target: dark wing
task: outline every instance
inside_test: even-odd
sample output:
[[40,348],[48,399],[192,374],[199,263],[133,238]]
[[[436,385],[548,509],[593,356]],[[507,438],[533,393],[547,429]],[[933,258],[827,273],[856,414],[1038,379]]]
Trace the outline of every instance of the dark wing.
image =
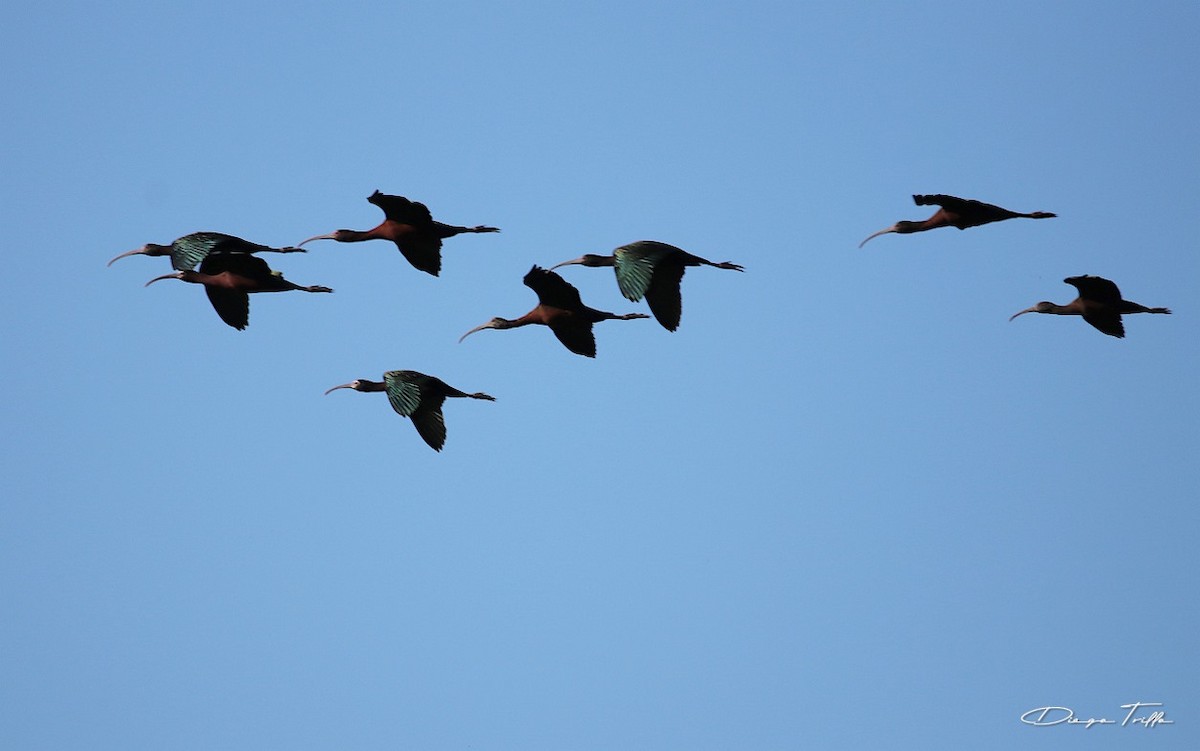
[[596,354],[596,346],[592,324],[588,322],[573,316],[566,316],[555,319],[550,328],[561,343],[573,353],[584,356],[594,358]]
[[261,281],[273,276],[274,274],[267,263],[259,257],[243,253],[214,253],[205,257],[200,264],[199,272],[212,275],[228,272],[251,279]]
[[680,323],[681,315],[681,281],[685,271],[685,267],[681,259],[669,258],[657,267],[645,295],[647,303],[656,320],[669,331],[675,331]]
[[952,196],[940,194],[933,195],[913,195],[914,202],[918,205],[937,205],[941,207],[948,213],[955,215],[957,221],[950,222],[960,229],[1009,218],[1017,215],[1013,212],[998,206],[971,199],[964,199]]
[[1124,338],[1125,334],[1121,314],[1109,308],[1097,311],[1090,311],[1083,314],[1084,320],[1103,333],[1119,338]]
[[953,196],[941,194],[931,195],[913,195],[914,202],[919,206],[936,205],[955,213],[978,211],[982,207],[996,209],[1001,208],[973,199],[964,199]]
[[239,330],[243,330],[248,326],[249,304],[249,295],[243,291],[214,287],[205,285],[205,289],[208,299],[219,316],[226,324]]
[[424,204],[412,201],[402,196],[389,195],[376,191],[367,200],[378,207],[384,212],[387,219],[416,227],[429,227],[433,221],[430,211]]
[[406,234],[395,240],[395,244],[409,263],[417,269],[435,276],[439,276],[441,265],[441,259],[440,250],[442,246],[441,239],[425,231],[417,231]]
[[1109,280],[1096,276],[1085,275],[1065,278],[1064,282],[1073,286],[1078,290],[1080,297],[1103,304],[1116,306],[1121,300],[1121,294],[1116,284]]
[[[273,274],[268,264],[258,257],[243,253],[211,253],[200,262],[200,272],[213,275],[228,272],[262,282],[271,278]],[[239,330],[244,330],[248,326],[249,300],[247,291],[233,290],[205,285],[206,294],[217,313],[225,323]]]
[[411,417],[414,427],[425,442],[436,451],[440,451],[444,445],[447,433],[441,408],[441,400],[436,407],[424,404]]
[[555,272],[547,270],[535,265],[523,278],[523,283],[534,291],[537,295],[541,304],[565,310],[580,310],[584,308],[578,290]]
[[617,248],[614,252],[614,268],[620,290],[625,297],[632,301],[638,301],[647,293],[657,268],[672,258],[682,257],[685,252],[674,246],[656,241],[640,241]]

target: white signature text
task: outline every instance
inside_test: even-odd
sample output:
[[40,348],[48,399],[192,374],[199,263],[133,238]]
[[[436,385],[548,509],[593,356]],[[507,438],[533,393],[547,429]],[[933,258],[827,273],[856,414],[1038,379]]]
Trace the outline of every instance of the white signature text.
[[1020,722],[1034,726],[1079,725],[1088,728],[1098,725],[1117,725],[1121,727],[1141,726],[1146,728],[1174,724],[1174,721],[1166,718],[1165,711],[1157,708],[1163,706],[1163,702],[1136,702],[1119,706],[1127,711],[1119,721],[1114,719],[1090,717],[1086,719],[1079,717],[1071,708],[1055,706],[1039,707],[1028,711],[1021,715]]

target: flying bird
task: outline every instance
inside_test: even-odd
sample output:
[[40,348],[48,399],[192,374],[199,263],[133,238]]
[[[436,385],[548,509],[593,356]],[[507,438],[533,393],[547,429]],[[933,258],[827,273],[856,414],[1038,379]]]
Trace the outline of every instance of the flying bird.
[[946,226],[952,226],[961,230],[993,222],[1016,218],[1028,218],[1039,219],[1057,217],[1054,213],[1044,212],[1020,213],[980,201],[939,194],[937,195],[913,195],[913,199],[917,206],[936,205],[941,208],[930,217],[922,221],[900,221],[867,237],[859,246],[861,248],[870,240],[882,234],[893,233],[907,234],[924,231]]
[[582,303],[578,290],[555,273],[534,265],[523,279],[524,284],[537,294],[539,302],[534,309],[517,319],[512,320],[496,317],[487,322],[468,331],[460,338],[460,342],[473,333],[486,329],[509,329],[534,324],[547,325],[563,345],[573,353],[589,357],[596,357],[596,345],[592,325],[605,320],[629,320],[650,317],[646,314],[634,313],[620,315],[591,308]]
[[552,269],[567,265],[578,264],[589,267],[613,267],[620,290],[627,299],[635,302],[645,298],[656,320],[669,331],[676,331],[681,315],[681,297],[680,284],[686,268],[704,265],[722,269],[744,271],[742,266],[728,262],[715,263],[663,242],[644,240],[619,247],[610,255],[585,254],[579,258],[556,264]]
[[410,419],[423,440],[436,451],[441,451],[446,439],[446,430],[442,410],[443,403],[447,397],[459,397],[495,401],[494,397],[481,392],[469,394],[454,388],[437,378],[413,370],[393,370],[385,373],[383,382],[360,379],[331,388],[325,392],[326,396],[334,390],[346,388],[362,392],[386,392],[390,404],[397,413]]
[[435,276],[440,273],[442,240],[463,233],[483,233],[500,232],[498,228],[483,225],[472,227],[449,225],[434,220],[429,210],[424,204],[399,196],[384,194],[377,190],[366,200],[383,210],[386,220],[370,230],[360,231],[343,229],[309,238],[300,243],[297,248],[315,240],[329,239],[341,242],[358,242],[376,239],[392,240],[404,256],[415,268]]
[[107,265],[111,266],[116,260],[133,255],[160,256],[170,256],[172,267],[177,270],[191,270],[211,253],[240,253],[247,254],[263,252],[288,253],[306,252],[303,248],[293,247],[274,248],[250,242],[238,237],[218,232],[196,232],[178,238],[169,245],[149,243],[140,248],[125,252],[111,259]]
[[289,291],[294,290],[330,293],[332,289],[322,286],[301,286],[284,279],[280,273],[271,270],[266,262],[255,256],[242,253],[215,253],[207,256],[201,261],[199,271],[181,270],[151,279],[145,286],[164,279],[178,279],[182,281],[204,285],[207,296],[216,312],[225,323],[239,330],[243,330],[248,326],[249,308],[248,293]]
[[1117,285],[1108,279],[1096,276],[1085,275],[1066,278],[1064,282],[1077,288],[1079,296],[1069,304],[1060,306],[1046,300],[1010,316],[1010,321],[1027,312],[1062,315],[1080,315],[1088,323],[1105,334],[1122,339],[1125,334],[1121,315],[1139,313],[1170,314],[1170,309],[1162,307],[1149,308],[1123,299]]

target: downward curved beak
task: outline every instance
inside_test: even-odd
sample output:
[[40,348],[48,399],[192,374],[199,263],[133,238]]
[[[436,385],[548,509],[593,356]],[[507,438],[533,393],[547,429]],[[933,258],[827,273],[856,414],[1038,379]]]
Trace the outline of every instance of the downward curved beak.
[[494,328],[493,323],[489,321],[486,323],[476,327],[470,330],[460,337],[459,342],[460,344],[466,338],[472,334],[482,330],[490,328]]
[[1017,317],[1022,315],[1026,313],[1036,312],[1038,306],[1033,306],[1023,310],[1011,316],[1009,320],[1010,322]]
[[352,388],[352,383],[347,383],[333,387],[327,390],[324,394],[327,395],[332,392],[339,389],[343,389]]
[[585,259],[582,257],[579,258],[562,262],[550,267],[550,271],[566,265],[583,264]]
[[892,226],[874,233],[862,241],[859,246],[860,249],[869,241],[874,238],[884,234],[891,233],[896,231],[896,225]]
[[151,284],[166,279],[178,279],[182,278],[179,272],[175,272],[173,273],[164,275],[154,278],[147,282],[144,286],[147,287]]
[[139,254],[144,254],[145,249],[144,247],[122,253],[108,261],[107,266],[111,266],[115,261],[120,259],[126,257]]
[[328,233],[311,237],[299,243],[295,247],[297,250],[307,243],[318,240],[329,239],[334,239],[334,233]]

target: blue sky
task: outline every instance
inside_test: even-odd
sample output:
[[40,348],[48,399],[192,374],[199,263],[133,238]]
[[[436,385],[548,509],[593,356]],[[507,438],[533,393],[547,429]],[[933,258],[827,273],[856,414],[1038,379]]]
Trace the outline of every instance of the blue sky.
[[[5,263],[0,550],[0,747],[20,749],[1194,748],[1199,741],[1197,569],[1197,270],[1194,229],[1199,157],[1195,5],[991,4],[620,3],[211,4],[201,7],[68,3],[11,10],[3,34]],[[449,239],[439,279],[412,270],[389,243],[313,243],[306,254],[266,258],[292,280],[337,291],[255,296],[246,332],[223,326],[195,285],[142,283],[169,270],[164,258],[107,259],[125,250],[207,229],[279,246],[340,228],[369,229],[381,216],[365,198],[377,189],[423,201],[444,222],[501,226],[503,233]],[[534,306],[525,271],[641,239],[659,239],[747,271],[691,270],[684,279],[682,326],[671,335],[652,321],[600,323],[596,360],[573,356],[538,327],[457,337],[495,315],[514,317]],[[382,395],[323,390],[392,369],[417,369],[498,401],[448,401],[446,450],[431,452]],[[1107,276],[1131,299],[1175,314],[1126,318],[1127,339],[1106,337],[1075,318],[1009,315],[1040,300],[1070,301],[1073,274]],[[928,217],[912,193],[950,193],[1059,217],[858,241],[895,220]],[[1118,720],[1131,702],[1161,702],[1173,726],[1029,727],[1020,714],[1045,705]],[[563,268],[593,308],[646,312],[621,297],[609,269]]]

